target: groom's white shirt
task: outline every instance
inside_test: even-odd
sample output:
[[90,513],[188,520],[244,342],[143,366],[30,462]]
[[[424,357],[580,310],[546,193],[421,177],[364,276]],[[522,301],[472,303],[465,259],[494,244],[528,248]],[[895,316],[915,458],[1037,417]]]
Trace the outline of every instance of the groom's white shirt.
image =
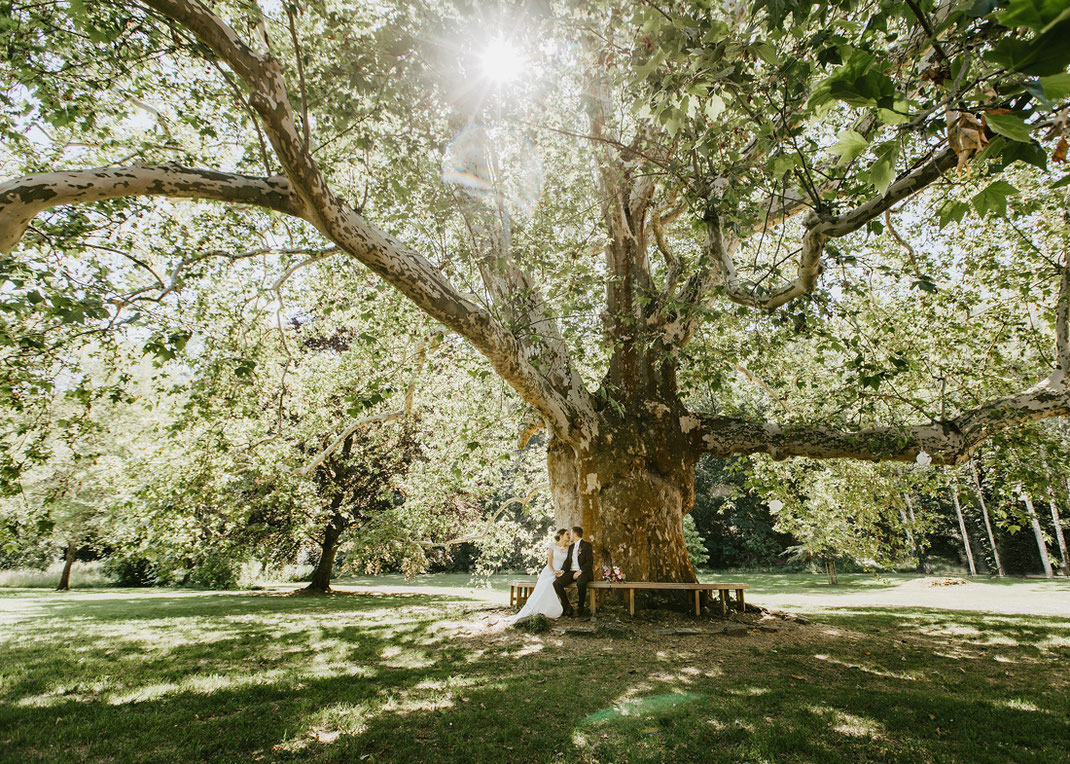
[[572,565],[571,570],[575,572],[581,570],[578,558],[580,541],[572,543]]

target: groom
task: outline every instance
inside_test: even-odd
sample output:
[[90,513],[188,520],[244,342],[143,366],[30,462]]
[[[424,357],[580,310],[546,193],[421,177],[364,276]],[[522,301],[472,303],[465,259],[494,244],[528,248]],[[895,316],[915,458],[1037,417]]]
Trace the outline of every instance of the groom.
[[571,532],[572,543],[569,547],[562,569],[556,572],[557,577],[554,583],[554,588],[561,602],[565,617],[574,617],[574,612],[564,590],[573,582],[577,585],[579,617],[588,617],[586,593],[588,584],[593,579],[593,556],[592,545],[583,539],[583,529],[576,525]]

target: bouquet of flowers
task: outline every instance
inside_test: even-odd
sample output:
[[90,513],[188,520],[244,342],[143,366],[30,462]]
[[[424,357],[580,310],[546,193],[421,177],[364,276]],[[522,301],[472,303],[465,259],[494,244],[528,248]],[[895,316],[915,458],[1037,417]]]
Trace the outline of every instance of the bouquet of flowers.
[[603,580],[610,582],[623,582],[625,579],[624,575],[620,568],[615,566],[606,566],[602,568],[603,576]]

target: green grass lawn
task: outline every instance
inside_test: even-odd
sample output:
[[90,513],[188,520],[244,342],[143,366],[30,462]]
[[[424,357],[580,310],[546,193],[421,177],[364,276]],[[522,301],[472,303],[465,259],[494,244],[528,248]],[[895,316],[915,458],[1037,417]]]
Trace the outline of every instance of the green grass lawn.
[[768,635],[683,637],[591,638],[494,629],[486,600],[469,600],[461,582],[439,580],[433,593],[355,594],[316,599],[280,595],[103,589],[65,594],[28,590],[0,591],[0,759],[7,761],[284,761],[296,759],[384,762],[873,761],[1066,761],[1070,733],[1070,616],[1036,616],[922,608],[871,607],[836,593],[840,605],[810,609],[821,622]]

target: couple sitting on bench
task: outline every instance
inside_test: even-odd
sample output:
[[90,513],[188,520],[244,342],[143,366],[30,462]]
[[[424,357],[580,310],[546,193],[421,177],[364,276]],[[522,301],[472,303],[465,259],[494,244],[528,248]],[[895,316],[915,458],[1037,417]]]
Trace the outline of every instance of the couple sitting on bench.
[[583,529],[576,525],[571,532],[561,528],[555,535],[555,542],[548,550],[547,564],[541,571],[534,590],[521,610],[511,618],[512,622],[538,614],[554,619],[561,616],[574,617],[575,613],[564,589],[575,582],[577,588],[579,617],[588,617],[586,606],[587,585],[593,578],[593,546],[583,539]]

